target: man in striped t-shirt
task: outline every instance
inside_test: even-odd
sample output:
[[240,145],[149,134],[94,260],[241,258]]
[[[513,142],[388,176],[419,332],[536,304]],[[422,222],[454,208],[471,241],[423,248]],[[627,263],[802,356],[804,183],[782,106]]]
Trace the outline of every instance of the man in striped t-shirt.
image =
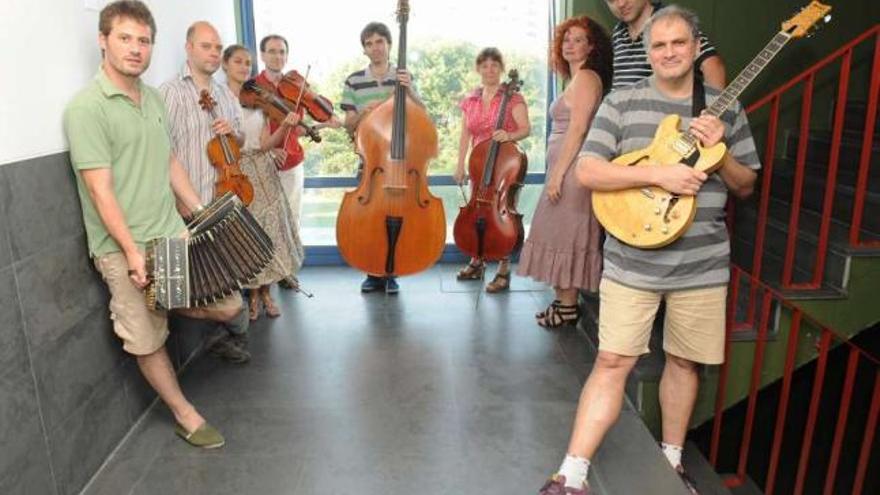
[[[608,7],[619,21],[612,32],[613,59],[613,74],[612,89],[618,89],[635,83],[651,75],[652,71],[643,43],[642,32],[645,24],[652,14],[663,7],[662,3],[646,0],[606,0]],[[725,86],[725,67],[715,48],[704,34],[699,32],[700,47],[696,65],[708,85],[722,90]]]
[[[655,186],[680,195],[696,195],[697,213],[693,224],[680,239],[664,247],[650,250],[630,247],[608,234],[604,248],[604,270],[600,288],[599,355],[582,392],[568,453],[557,475],[552,477],[543,493],[585,494],[588,463],[620,413],[627,376],[641,355],[647,353],[652,324],[661,301],[665,300],[664,343],[666,362],[660,385],[663,453],[694,494],[696,489],[681,467],[681,452],[698,389],[698,365],[723,362],[726,289],[729,276],[729,244],[724,211],[728,191],[741,198],[751,194],[760,164],[744,111],[737,102],[719,118],[707,114],[691,119],[694,82],[694,63],[699,47],[696,17],[688,11],[672,6],[658,11],[645,25],[645,44],[654,76],[609,94],[598,109],[578,162],[577,174],[581,183],[592,190],[607,191]],[[724,141],[728,150],[717,173],[710,176],[685,165],[623,167],[609,163],[614,157],[649,146],[660,121],[671,113],[682,117],[681,129],[687,129],[707,147]],[[720,93],[704,84],[707,102],[711,105]]]
[[[407,88],[415,101],[419,101],[411,88],[411,75],[405,70],[399,70],[388,61],[392,42],[391,34],[386,24],[371,21],[362,31],[360,37],[364,53],[371,61],[365,69],[350,74],[345,81],[340,107],[345,113],[344,126],[353,136],[358,125],[363,117],[391,96],[398,81]],[[383,290],[389,294],[397,294],[399,287],[395,277],[386,277],[375,274],[368,274],[361,286],[361,292],[373,292]]]

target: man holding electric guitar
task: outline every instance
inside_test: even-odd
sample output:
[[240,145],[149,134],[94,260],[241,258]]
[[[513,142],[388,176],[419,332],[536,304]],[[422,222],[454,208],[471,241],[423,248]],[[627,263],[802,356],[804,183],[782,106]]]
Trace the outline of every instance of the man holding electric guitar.
[[[695,78],[694,63],[699,57],[699,37],[696,17],[688,11],[672,5],[656,12],[644,29],[644,41],[654,76],[611,93],[601,104],[584,145],[576,168],[579,181],[596,193],[630,190],[653,196],[662,189],[668,198],[665,207],[652,208],[640,224],[645,231],[666,229],[663,215],[687,215],[672,207],[677,202],[696,196],[695,220],[677,240],[645,246],[615,237],[615,231],[609,227],[604,249],[604,272],[600,287],[599,355],[583,389],[568,450],[560,469],[541,490],[541,495],[586,494],[589,462],[620,413],[626,379],[641,354],[647,353],[652,323],[661,300],[666,300],[664,343],[667,361],[660,384],[664,454],[693,491],[681,467],[680,456],[697,393],[699,364],[717,364],[723,362],[726,291],[729,275],[729,244],[724,211],[728,191],[741,199],[751,194],[760,163],[744,111],[736,101],[718,116],[701,110],[719,97],[719,92]],[[623,166],[611,163],[612,158],[650,146],[660,121],[669,114],[678,114],[693,149],[720,150],[720,162],[705,171],[682,163],[652,166]],[[632,161],[643,161],[647,154]]]

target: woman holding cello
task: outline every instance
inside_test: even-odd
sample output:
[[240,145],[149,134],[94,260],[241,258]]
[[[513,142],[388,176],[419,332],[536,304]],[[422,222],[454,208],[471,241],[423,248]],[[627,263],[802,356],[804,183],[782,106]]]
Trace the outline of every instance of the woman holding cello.
[[[462,114],[462,122],[457,167],[454,173],[454,178],[457,183],[464,184],[466,175],[465,170],[466,158],[480,143],[492,139],[500,143],[520,141],[531,133],[526,102],[518,92],[513,92],[506,107],[503,122],[498,119],[504,92],[504,86],[501,81],[505,69],[502,54],[497,48],[489,47],[481,50],[476,59],[475,67],[481,79],[481,86],[470,92],[459,104]],[[495,293],[509,289],[510,281],[510,266],[509,255],[500,260],[498,269],[494,278],[486,287],[486,292]],[[477,257],[472,257],[468,264],[456,274],[459,280],[479,280],[483,277],[486,261]],[[496,130],[496,124],[502,122],[501,128]]]
[[[274,132],[270,132],[269,119],[262,109],[245,106],[242,110],[242,127],[246,138],[242,147],[241,169],[249,177],[254,189],[253,202],[247,207],[270,237],[275,247],[275,259],[246,287],[250,289],[249,316],[252,321],[258,319],[261,304],[268,317],[278,317],[280,313],[270,294],[270,286],[299,270],[302,264],[304,254],[298,227],[295,223],[275,164],[284,159],[283,154],[278,148],[290,130],[301,127],[299,115],[292,113],[275,112],[272,116],[278,121]],[[227,83],[233,94],[243,102],[252,98],[246,98],[241,88],[250,76],[251,64],[251,55],[245,47],[240,45],[232,45],[223,50],[222,65],[227,77]]]
[[546,183],[532,220],[529,236],[524,245],[517,273],[553,285],[556,299],[543,311],[535,315],[539,326],[550,328],[576,323],[580,316],[577,298],[579,289],[597,292],[600,278],[602,254],[600,246],[601,228],[591,209],[591,192],[579,185],[572,165],[581,147],[594,114],[604,94],[610,89],[612,69],[612,53],[610,39],[602,27],[586,16],[568,19],[556,27],[551,48],[551,66],[567,83],[565,90],[550,106],[549,116],[552,120],[552,129],[547,145],[547,160]]

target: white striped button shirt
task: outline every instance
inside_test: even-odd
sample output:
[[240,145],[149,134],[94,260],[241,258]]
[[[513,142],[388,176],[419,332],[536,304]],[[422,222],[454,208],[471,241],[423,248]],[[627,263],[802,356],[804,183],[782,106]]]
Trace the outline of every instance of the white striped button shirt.
[[[215,135],[211,128],[213,120],[210,114],[199,105],[200,92],[193,79],[189,65],[185,63],[178,76],[162,84],[159,89],[166,103],[173,152],[187,171],[191,182],[203,204],[207,204],[213,199],[217,174],[207,155],[207,144]],[[215,112],[218,118],[226,119],[232,126],[236,135],[241,135],[241,108],[236,97],[226,85],[218,82],[212,78],[210,92],[216,103]]]

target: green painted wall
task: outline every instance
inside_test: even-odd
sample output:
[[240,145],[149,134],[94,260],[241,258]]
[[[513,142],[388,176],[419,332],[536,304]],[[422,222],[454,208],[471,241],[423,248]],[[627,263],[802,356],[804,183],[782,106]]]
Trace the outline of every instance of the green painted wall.
[[[808,4],[807,0],[682,0],[675,3],[693,10],[700,16],[702,30],[707,33],[723,57],[728,70],[728,80],[732,79],[760,50],[781,27],[782,21],[790,17],[802,6]],[[880,2],[873,0],[827,0],[832,7],[832,21],[817,32],[810,38],[793,40],[741,98],[746,103],[753,101],[805,69],[859,34],[872,27],[880,20]],[[565,0],[563,4],[575,15],[590,15],[610,30],[616,22],[607,7],[605,0]],[[857,76],[866,78],[869,68]]]

